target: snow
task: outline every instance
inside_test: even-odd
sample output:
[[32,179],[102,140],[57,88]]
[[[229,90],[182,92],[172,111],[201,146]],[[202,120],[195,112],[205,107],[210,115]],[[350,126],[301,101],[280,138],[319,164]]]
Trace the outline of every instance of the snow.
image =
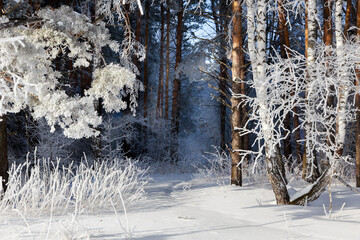
[[[123,209],[112,210],[85,214],[74,216],[73,214],[37,217],[31,217],[21,216],[20,213],[0,214],[0,239],[127,239],[124,230],[133,231],[133,239],[149,240],[156,239],[195,239],[200,240],[221,239],[359,239],[360,233],[359,225],[360,221],[360,207],[359,195],[354,194],[341,185],[332,185],[333,212],[331,216],[324,213],[323,203],[328,209],[329,199],[326,191],[319,199],[305,207],[299,206],[277,206],[269,184],[247,184],[243,187],[220,185],[213,184],[207,180],[195,180],[188,174],[176,174],[161,176],[153,176],[153,181],[147,185],[147,199],[127,210],[127,221]],[[341,206],[346,203],[345,207],[340,212]]]

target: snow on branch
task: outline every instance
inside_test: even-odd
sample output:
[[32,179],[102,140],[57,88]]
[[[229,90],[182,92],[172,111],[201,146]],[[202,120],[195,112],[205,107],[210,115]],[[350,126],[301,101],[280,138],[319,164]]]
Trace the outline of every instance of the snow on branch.
[[95,57],[98,58],[102,47],[108,46],[115,52],[120,52],[120,45],[115,41],[111,40],[109,32],[104,22],[99,21],[93,25],[89,18],[72,10],[69,6],[64,6],[55,10],[47,8],[36,13],[43,21],[35,27],[27,26],[10,27],[0,30],[0,115],[8,113],[15,113],[27,107],[31,109],[36,120],[44,116],[53,131],[58,124],[63,129],[66,136],[74,138],[89,137],[99,133],[94,129],[101,123],[101,117],[98,116],[94,106],[94,101],[99,98],[103,98],[105,110],[111,112],[125,109],[128,105],[121,99],[129,95],[131,111],[135,111],[137,94],[142,87],[131,71],[119,65],[112,64],[108,66],[96,65],[100,69],[95,69],[94,80],[92,85],[85,96],[68,96],[61,86],[60,78],[62,73],[54,69],[53,60],[57,58],[60,53],[65,54],[74,62],[73,68],[88,67]]
[[128,103],[118,96],[121,91],[124,97],[130,94],[130,108],[134,113],[137,106],[137,91],[142,90],[142,86],[141,82],[136,79],[136,75],[132,72],[127,69],[115,64],[111,64],[101,69],[97,69],[94,74],[95,76],[91,89],[87,91],[87,95],[91,96],[94,98],[102,98],[104,107],[107,112],[118,111],[126,109]]
[[[333,153],[336,149],[338,144],[342,143],[342,139],[337,139],[335,144],[328,144],[327,138],[332,134],[333,127],[336,123],[337,107],[330,108],[327,104],[327,99],[331,96],[339,96],[342,86],[346,85],[349,99],[344,107],[342,114],[346,123],[355,121],[354,113],[354,96],[359,90],[353,83],[355,78],[356,63],[360,61],[360,51],[357,43],[345,43],[341,48],[344,54],[340,56],[325,54],[329,51],[328,47],[318,44],[314,62],[312,66],[307,67],[305,56],[293,50],[290,58],[282,59],[278,54],[272,57],[271,64],[266,67],[266,77],[262,81],[261,86],[265,88],[263,91],[267,93],[266,99],[260,99],[258,94],[255,96],[247,96],[239,94],[235,97],[241,97],[251,110],[249,120],[241,130],[241,135],[250,134],[256,134],[256,140],[253,144],[259,146],[258,152],[238,150],[244,155],[256,154],[256,159],[260,158],[263,154],[265,146],[263,143],[265,130],[259,115],[259,111],[262,107],[262,103],[266,105],[268,110],[264,115],[267,119],[268,125],[272,134],[272,138],[268,139],[269,147],[273,149],[282,144],[282,140],[290,134],[289,130],[284,127],[284,119],[287,114],[299,114],[300,124],[299,128],[307,131],[307,139],[301,140],[306,143],[311,140],[313,150],[325,157],[331,161],[335,161]],[[313,77],[311,82],[307,81],[307,68],[311,67]],[[246,82],[250,88],[259,88],[253,81]],[[311,87],[312,93],[305,98],[305,89]],[[297,107],[299,109],[304,109],[304,112],[296,113],[292,110]],[[349,75],[345,79],[340,77],[345,72]],[[347,160],[346,156],[342,156],[342,159]],[[333,87],[334,91],[330,91]]]

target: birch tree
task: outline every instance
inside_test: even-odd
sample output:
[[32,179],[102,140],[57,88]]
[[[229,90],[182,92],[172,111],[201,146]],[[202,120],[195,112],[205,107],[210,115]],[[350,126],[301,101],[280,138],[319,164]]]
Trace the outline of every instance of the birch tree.
[[[342,156],[330,154],[332,149],[339,154],[344,144],[346,125],[348,120],[344,117],[349,114],[346,104],[349,91],[349,72],[355,72],[350,69],[352,63],[356,62],[357,54],[345,54],[344,48],[353,46],[344,44],[343,39],[341,21],[341,15],[338,15],[336,28],[341,34],[337,35],[338,41],[336,49],[336,57],[326,58],[326,48],[316,42],[316,5],[315,0],[309,0],[307,7],[307,22],[306,41],[306,57],[302,54],[291,50],[291,57],[283,58],[278,55],[274,56],[270,65],[267,65],[265,30],[265,19],[266,7],[265,2],[260,0],[256,2],[247,0],[248,48],[252,69],[253,81],[251,86],[257,94],[252,100],[251,96],[246,96],[249,105],[253,110],[250,120],[256,122],[255,127],[257,134],[256,142],[259,147],[259,152],[249,152],[256,155],[255,161],[263,156],[265,159],[268,176],[278,204],[304,204],[308,201],[312,201],[318,198],[336,172],[337,163]],[[295,106],[304,108],[303,121],[300,127],[306,130],[306,163],[305,167],[308,167],[307,178],[313,178],[313,183],[304,190],[299,191],[290,197],[286,187],[287,183],[284,171],[284,164],[279,147],[284,137],[282,133],[284,129],[284,119],[288,113],[293,111]],[[336,121],[328,119],[326,104],[329,86],[333,83],[339,98],[336,114]],[[316,158],[317,154],[330,159],[330,167],[323,169],[322,173],[317,175],[313,174],[317,170]],[[330,129],[335,122],[339,123],[335,138],[336,145],[329,148],[326,141]],[[337,70],[331,72],[331,76],[324,66],[326,61],[330,67]],[[252,131],[244,129],[245,133]],[[306,92],[305,98],[301,96]],[[338,12],[342,8],[338,6]]]
[[314,68],[316,56],[316,18],[317,14],[316,7],[316,0],[307,0],[306,10],[307,18],[307,45],[306,49],[307,55],[306,61],[307,65],[307,73],[308,75],[307,80],[305,102],[306,100],[305,131],[306,132],[305,141],[304,155],[303,162],[304,160],[303,170],[305,173],[304,178],[310,182],[314,182],[320,175],[317,163],[316,155],[316,151],[314,143],[316,136],[316,119],[312,116],[316,116],[315,101],[315,83],[314,79],[316,70]]
[[339,89],[339,95],[337,111],[336,141],[336,152],[337,158],[342,156],[344,148],[346,131],[346,127],[347,123],[346,118],[347,111],[346,110],[347,101],[349,93],[349,83],[350,83],[349,79],[348,70],[345,65],[346,65],[344,53],[344,38],[342,24],[342,0],[335,0],[335,27],[336,49],[336,53],[338,60],[339,64],[338,68],[340,69],[339,74],[339,82],[340,80]]
[[286,186],[287,182],[284,170],[284,166],[281,155],[279,150],[279,146],[274,136],[274,124],[269,116],[271,116],[271,110],[268,104],[268,91],[266,79],[266,13],[267,11],[266,0],[259,0],[255,2],[254,0],[246,0],[247,10],[247,18],[248,48],[250,59],[252,65],[253,81],[253,86],[256,92],[257,103],[258,109],[256,110],[259,117],[260,130],[264,143],[263,147],[265,154],[266,166],[269,180],[271,184],[278,204],[288,204],[290,200]]

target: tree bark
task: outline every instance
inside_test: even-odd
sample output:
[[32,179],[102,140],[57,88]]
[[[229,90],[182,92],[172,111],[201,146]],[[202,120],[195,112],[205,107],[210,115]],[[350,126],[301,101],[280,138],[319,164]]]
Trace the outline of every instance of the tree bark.
[[316,156],[316,152],[313,144],[311,140],[313,131],[312,128],[312,123],[309,121],[316,112],[313,100],[314,96],[314,90],[311,84],[312,80],[313,82],[314,75],[312,67],[316,57],[315,55],[316,41],[316,0],[307,0],[307,6],[306,4],[307,11],[306,20],[307,20],[305,32],[305,40],[307,64],[307,84],[305,97],[306,105],[306,116],[305,133],[306,143],[304,147],[303,162],[303,177],[306,181],[313,182],[320,176]]
[[266,79],[266,0],[257,0],[257,20],[255,24],[255,14],[254,7],[255,5],[253,0],[246,0],[247,6],[247,18],[248,44],[250,59],[252,64],[254,84],[259,107],[258,112],[260,121],[262,126],[262,131],[264,138],[265,157],[268,177],[272,186],[275,197],[278,204],[289,204],[289,195],[286,186],[287,182],[284,172],[284,164],[282,161],[282,157],[278,146],[274,146],[275,142],[273,131],[268,114],[270,110],[267,103],[268,99],[267,90],[267,85],[262,82]]
[[144,88],[144,118],[146,118],[148,114],[148,92],[149,88],[148,83],[149,74],[148,67],[148,56],[149,36],[149,24],[150,0],[146,0],[145,7],[146,26],[145,27],[145,41],[144,46],[145,44],[145,53],[146,55],[144,63],[144,82],[143,80]]
[[[140,42],[141,32],[141,14],[139,9],[137,12],[137,17],[135,33],[135,40],[138,42]],[[137,56],[134,56],[133,58],[133,62],[135,66],[136,66],[139,71],[140,71],[140,67],[139,60]]]
[[[323,12],[324,18],[324,29],[323,40],[326,47],[326,51],[325,56],[329,59],[333,53],[331,49],[332,47],[332,38],[333,34],[332,21],[332,11],[333,1],[331,0],[326,0],[324,4]],[[335,88],[332,84],[329,88],[329,93],[327,97],[327,106],[330,110],[335,108]],[[327,144],[331,149],[335,144],[335,132],[336,127],[335,126],[330,129],[330,133],[328,137],[327,138]],[[332,68],[331,70],[330,67],[328,63],[326,63],[325,68],[326,66],[327,76],[331,75]],[[329,163],[327,159],[326,161],[322,163],[322,169],[329,167]],[[336,117],[334,114],[330,114],[328,118],[329,120]],[[333,152],[330,153],[333,155]]]
[[241,155],[237,150],[241,150],[242,146],[240,132],[236,129],[241,127],[241,116],[240,99],[237,95],[241,94],[241,82],[243,79],[241,75],[240,69],[242,68],[241,63],[242,40],[241,13],[241,6],[240,1],[233,1],[232,7],[233,13],[233,24],[232,37],[233,41],[232,52],[232,90],[233,94],[231,97],[231,136],[232,140],[231,144],[232,146],[231,157],[232,161],[231,168],[231,183],[238,186],[242,186],[242,176]]
[[7,188],[7,184],[9,176],[8,171],[8,164],[7,145],[7,136],[6,115],[4,115],[0,117],[0,165],[0,176],[2,179],[2,188],[5,192]]
[[352,7],[353,9],[352,5],[352,1],[351,0],[347,0],[346,15],[345,20],[344,31],[344,35],[345,39],[348,39],[349,34],[348,32],[351,22],[351,17]]
[[[356,158],[355,156],[356,161],[355,165],[356,171],[356,187],[360,187],[360,94],[357,93],[355,97],[356,119]],[[360,72],[357,72],[357,80],[355,84],[359,87],[360,76]]]
[[[227,81],[228,77],[227,68],[227,61],[226,50],[225,48],[227,44],[226,42],[226,38],[228,31],[228,18],[226,17],[229,13],[228,11],[227,0],[220,0],[220,17],[219,17],[221,26],[220,24],[219,28],[220,30],[218,34],[220,37],[220,75],[219,88],[224,94],[227,90]],[[220,147],[224,152],[226,148],[226,108],[225,104],[220,104],[220,122],[221,138]],[[225,103],[227,99],[225,95],[220,93],[220,98],[222,103]],[[240,21],[241,23],[241,18]]]
[[163,105],[164,81],[163,67],[164,57],[163,48],[164,50],[164,7],[162,3],[161,6],[161,31],[160,50],[160,55],[159,74],[159,84],[158,88],[157,105],[156,110],[158,118],[163,116]]
[[[283,4],[283,0],[278,0],[279,25],[280,38],[281,46],[281,54],[282,58],[286,58],[291,57],[290,47],[290,41],[288,28],[286,24],[287,21]],[[296,158],[298,163],[301,163],[302,159],[300,140],[300,133],[299,124],[298,109],[299,108],[295,107],[292,109],[293,113],[293,128],[296,129],[294,139],[295,137],[295,142]],[[287,159],[291,158],[292,150],[290,141],[291,137],[290,133],[284,141],[284,154]],[[284,121],[284,125],[287,130],[291,133],[290,123],[291,119],[290,118],[290,113],[288,113]],[[294,95],[294,91],[290,94]]]
[[[355,97],[356,101],[355,100],[356,116],[356,187],[360,187],[360,94],[357,93]],[[358,0],[357,5],[357,38],[357,42],[360,42],[360,0]],[[356,74],[357,78],[355,82],[355,86],[356,85],[358,89],[360,86],[360,72],[357,68]]]
[[319,198],[322,192],[325,190],[326,186],[328,186],[332,176],[332,170],[331,168],[327,168],[321,175],[311,186],[308,191],[296,198],[289,202],[289,204],[294,205],[306,205],[308,201],[309,202],[313,201]]
[[[241,64],[240,72],[240,79],[244,80],[240,83],[240,88],[241,96],[246,96],[247,92],[246,91],[246,84],[245,80],[246,74],[245,60],[245,56],[243,48],[244,45],[242,36],[241,36],[240,40],[241,51],[240,52],[240,66]],[[245,100],[245,97],[242,97],[241,99],[242,103],[240,111],[241,111],[241,127],[245,128],[245,126],[248,120],[248,112],[247,105],[244,100]],[[242,136],[241,137],[241,144],[242,144],[241,148],[245,151],[250,150],[249,141],[249,136],[250,135],[246,134]],[[249,164],[248,163],[248,156],[244,156],[243,165]],[[242,32],[242,28],[241,30],[241,35],[243,36]],[[242,22],[242,19],[239,21]]]
[[165,107],[164,111],[165,119],[168,119],[169,107],[169,94],[170,68],[170,31],[171,27],[170,22],[170,8],[167,2],[167,19],[166,42],[166,68],[165,87]]
[[345,142],[346,130],[347,121],[346,120],[346,103],[348,98],[349,92],[349,78],[348,71],[344,68],[346,63],[343,59],[344,53],[343,48],[344,44],[342,24],[342,0],[335,0],[335,26],[336,48],[336,52],[337,56],[340,60],[339,68],[340,70],[340,75],[339,77],[341,82],[339,88],[339,96],[337,110],[336,138],[336,142],[337,148],[336,153],[337,157],[342,156]]
[[[219,105],[220,109],[219,113],[220,125],[219,127],[220,131],[220,147],[222,151],[226,151],[226,107],[225,103],[227,102],[226,96],[224,94],[227,90],[227,79],[228,77],[227,70],[226,41],[228,20],[227,19],[228,13],[227,0],[220,0],[219,3],[215,0],[211,0],[211,9],[217,37],[219,40],[218,57],[217,61],[219,64],[220,73],[218,78],[218,82],[219,96],[220,101]],[[218,8],[216,4],[219,4]]]
[[172,105],[172,123],[174,130],[176,134],[179,132],[179,127],[180,109],[180,105],[181,83],[181,73],[177,71],[180,63],[181,63],[182,53],[182,45],[183,35],[182,31],[183,27],[183,2],[184,1],[180,0],[177,2],[179,3],[179,7],[177,15],[178,22],[177,23],[176,49],[175,71],[175,76],[173,84]]
[[[8,162],[7,141],[7,126],[6,122],[8,116],[4,115],[0,117],[0,175],[2,182],[1,181],[3,191],[5,192],[6,190],[9,176],[8,171],[9,165],[8,167]],[[0,0],[0,15],[1,17],[4,13],[4,1]]]

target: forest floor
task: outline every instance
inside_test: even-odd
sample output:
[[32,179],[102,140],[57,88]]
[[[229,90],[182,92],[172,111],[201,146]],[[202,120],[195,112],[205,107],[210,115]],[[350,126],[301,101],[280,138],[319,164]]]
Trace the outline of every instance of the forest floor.
[[127,215],[120,209],[78,215],[70,214],[60,216],[34,217],[23,216],[19,213],[9,215],[4,213],[0,214],[0,239],[99,239],[103,240],[126,239],[154,240],[177,239],[185,240],[192,239],[196,240],[229,239],[344,239],[360,239],[360,196],[350,191],[339,183],[331,186],[333,211],[331,215],[327,214],[329,206],[329,196],[327,191],[316,201],[305,206],[276,206],[270,186],[264,182],[260,181],[255,184],[246,183],[244,187],[227,186],[223,181],[218,184],[205,180],[194,179],[188,174],[172,174],[174,175],[153,176],[146,189],[146,199],[127,209]]

